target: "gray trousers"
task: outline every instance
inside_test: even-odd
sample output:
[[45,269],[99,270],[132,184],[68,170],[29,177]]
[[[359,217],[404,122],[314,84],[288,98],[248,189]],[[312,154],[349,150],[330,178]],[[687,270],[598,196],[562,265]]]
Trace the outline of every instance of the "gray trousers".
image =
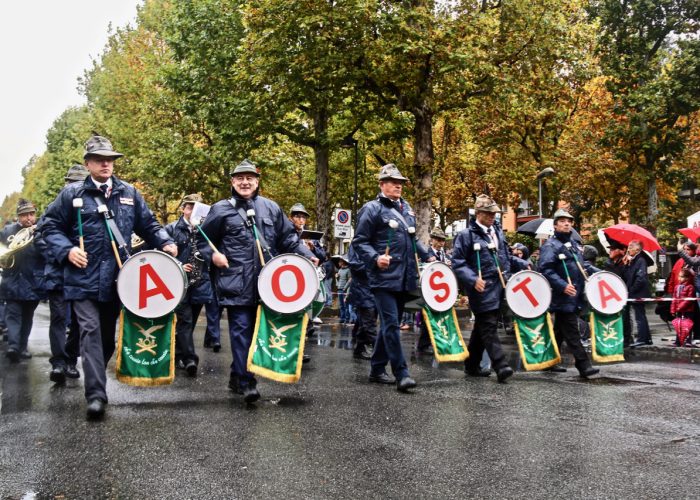
[[20,353],[27,349],[28,342],[28,338],[32,329],[34,312],[38,305],[39,301],[22,301],[8,300],[6,306],[6,323],[8,330],[8,351],[11,350]]
[[104,403],[108,401],[106,393],[106,366],[115,349],[115,336],[116,322],[119,312],[119,302],[101,302],[87,299],[72,301],[72,312],[75,316],[80,334],[80,353],[82,360],[86,400],[101,399]]

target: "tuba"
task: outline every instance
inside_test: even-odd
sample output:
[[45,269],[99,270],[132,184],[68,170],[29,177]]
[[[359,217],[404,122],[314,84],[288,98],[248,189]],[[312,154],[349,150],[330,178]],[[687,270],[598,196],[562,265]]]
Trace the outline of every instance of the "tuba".
[[36,225],[30,227],[21,229],[15,234],[8,237],[9,246],[5,247],[4,246],[0,248],[0,268],[7,269],[14,267],[15,261],[15,256],[33,242]]

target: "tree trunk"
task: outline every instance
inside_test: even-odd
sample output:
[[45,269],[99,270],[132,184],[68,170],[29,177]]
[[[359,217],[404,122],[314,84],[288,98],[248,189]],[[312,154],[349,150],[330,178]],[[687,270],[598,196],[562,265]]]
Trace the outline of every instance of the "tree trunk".
[[328,200],[329,186],[329,147],[327,138],[328,120],[326,109],[321,109],[316,112],[314,116],[314,123],[315,141],[314,150],[316,177],[316,212],[317,230],[321,231],[325,233],[329,248],[332,248],[332,241],[333,235],[329,232],[330,226],[330,217]]
[[412,204],[416,214],[417,224],[416,233],[419,240],[426,244],[428,243],[432,219],[431,215],[432,203],[434,152],[433,148],[432,125],[433,112],[426,103],[412,110],[415,119],[414,136],[414,163],[413,168],[415,187],[415,198]]
[[647,210],[647,219],[648,229],[655,234],[659,210],[658,205],[658,201],[657,182],[655,177],[652,177],[647,180],[647,195],[648,201]]

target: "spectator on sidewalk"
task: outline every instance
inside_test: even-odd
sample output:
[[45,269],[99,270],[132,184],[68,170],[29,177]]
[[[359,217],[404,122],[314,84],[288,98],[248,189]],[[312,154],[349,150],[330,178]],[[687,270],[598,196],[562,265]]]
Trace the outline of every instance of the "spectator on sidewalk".
[[350,323],[350,318],[348,306],[345,301],[345,297],[350,278],[350,269],[347,262],[347,256],[341,256],[338,260],[339,271],[336,274],[336,283],[338,296],[339,312],[340,316],[339,321],[341,324]]
[[[622,261],[627,265],[624,277],[628,290],[629,298],[633,299],[650,297],[649,284],[647,273],[647,263],[642,253],[643,247],[641,241],[633,240],[628,245],[627,254]],[[631,344],[631,347],[636,347],[653,344],[646,315],[644,302],[632,302],[625,312],[628,322],[631,309],[634,313],[637,329],[637,338],[635,343]]]
[[[683,268],[680,272],[673,293],[673,298],[678,300],[671,302],[670,312],[675,318],[688,319],[693,320],[697,308],[696,302],[682,299],[695,298],[695,290],[694,283],[695,277],[693,271],[689,269]],[[682,332],[676,327],[677,336],[675,346],[691,346],[689,333],[687,330]],[[676,326],[676,320],[673,325]]]

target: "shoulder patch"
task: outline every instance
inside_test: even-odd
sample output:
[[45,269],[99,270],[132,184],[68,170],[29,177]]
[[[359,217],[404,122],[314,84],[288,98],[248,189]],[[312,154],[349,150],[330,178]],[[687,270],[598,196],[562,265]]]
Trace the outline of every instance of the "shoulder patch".
[[134,204],[134,198],[120,197],[120,204],[133,206]]

